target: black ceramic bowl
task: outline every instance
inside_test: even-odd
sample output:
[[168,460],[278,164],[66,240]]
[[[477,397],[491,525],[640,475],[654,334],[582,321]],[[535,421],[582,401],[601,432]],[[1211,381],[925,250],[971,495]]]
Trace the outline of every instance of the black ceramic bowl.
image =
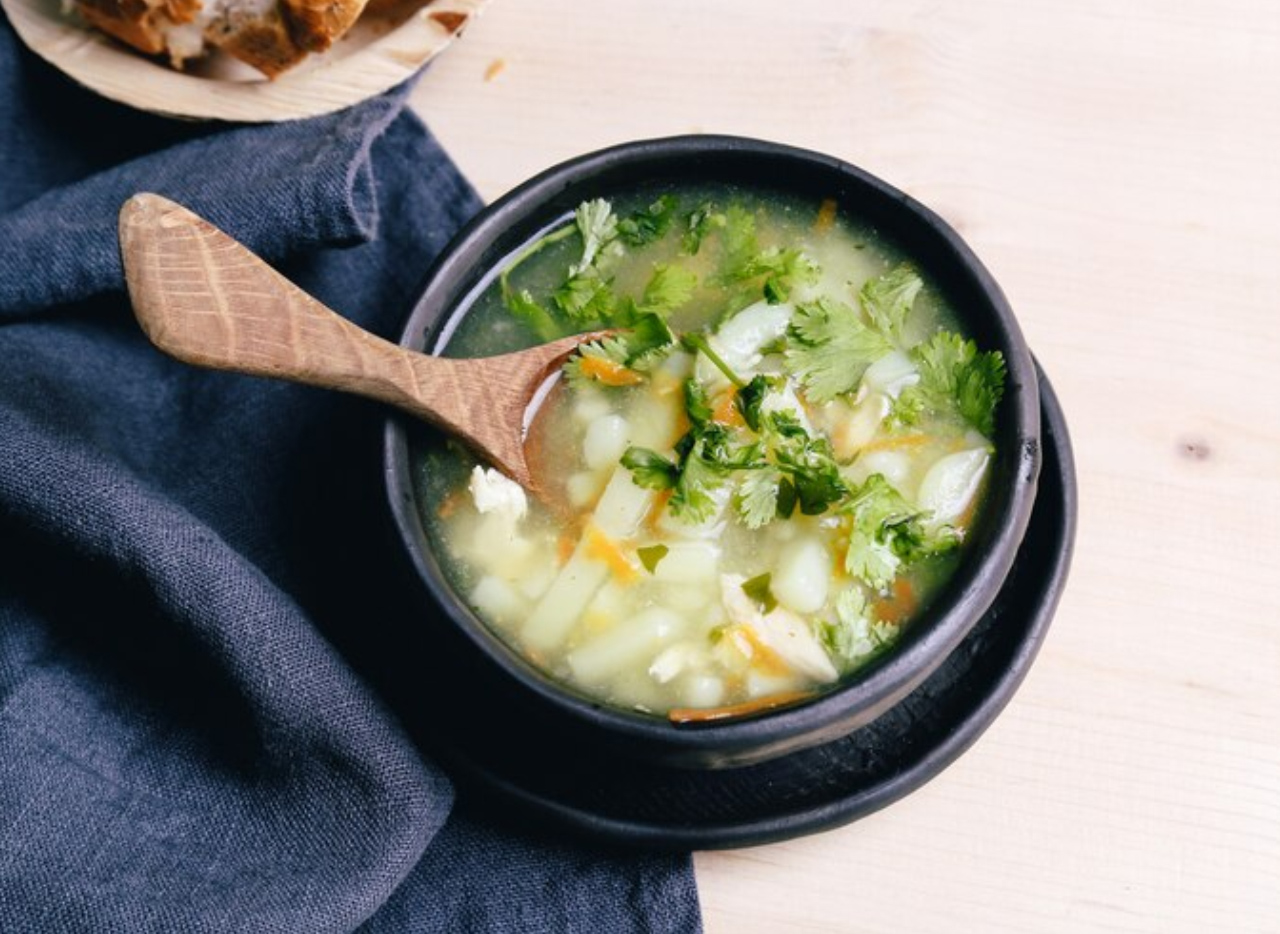
[[998,412],[989,499],[980,522],[972,530],[959,569],[927,612],[910,626],[894,650],[809,703],[737,721],[678,727],[664,719],[602,705],[537,670],[492,632],[452,589],[429,542],[412,484],[411,461],[416,445],[439,443],[427,429],[393,417],[385,433],[385,475],[393,523],[413,575],[425,590],[423,626],[434,626],[441,650],[427,676],[454,680],[459,701],[449,713],[450,729],[524,747],[534,735],[540,755],[621,754],[668,766],[712,768],[750,764],[833,740],[867,724],[903,699],[948,657],[992,603],[1008,575],[1031,513],[1040,465],[1040,412],[1036,372],[1024,339],[999,287],[954,230],[930,210],[881,180],[832,157],[766,142],[732,137],[690,136],[631,143],[570,160],[528,181],[483,211],[456,237],[433,268],[401,338],[402,346],[447,354],[446,324],[502,259],[585,200],[633,191],[639,185],[712,181],[836,202],[842,215],[860,219],[897,246],[932,277],[981,348],[1003,352],[1008,370],[1006,394]]

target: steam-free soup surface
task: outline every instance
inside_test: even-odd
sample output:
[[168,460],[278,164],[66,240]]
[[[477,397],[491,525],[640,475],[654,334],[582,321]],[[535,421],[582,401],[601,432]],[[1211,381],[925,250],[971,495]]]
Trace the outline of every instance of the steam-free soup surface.
[[999,353],[982,351],[956,331],[956,317],[923,270],[829,202],[810,203],[724,187],[641,192],[613,203],[592,200],[514,253],[452,321],[448,353],[486,355],[604,326],[625,329],[572,357],[538,420],[531,443],[559,510],[549,509],[450,443],[421,452],[417,481],[424,516],[453,584],[482,619],[517,651],[558,679],[602,702],[688,722],[742,716],[801,700],[829,687],[889,649],[947,581],[981,505],[1005,368]]

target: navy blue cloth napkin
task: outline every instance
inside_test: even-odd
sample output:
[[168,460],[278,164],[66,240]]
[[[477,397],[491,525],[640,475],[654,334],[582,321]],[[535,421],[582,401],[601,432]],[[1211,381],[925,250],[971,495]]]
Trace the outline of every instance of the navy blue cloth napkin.
[[378,442],[382,412],[373,404],[305,388],[185,367],[151,349],[133,321],[122,288],[115,233],[119,204],[140,188],[169,195],[214,220],[334,308],[383,336],[394,336],[430,260],[480,204],[405,102],[405,88],[329,118],[259,127],[184,124],[132,112],[80,90],[20,47],[7,22],[0,20],[0,932],[60,932],[658,932],[700,929],[689,858],[606,851],[526,830],[470,801],[423,749],[435,711],[414,704],[416,661],[403,640],[421,624],[374,543],[380,518]]

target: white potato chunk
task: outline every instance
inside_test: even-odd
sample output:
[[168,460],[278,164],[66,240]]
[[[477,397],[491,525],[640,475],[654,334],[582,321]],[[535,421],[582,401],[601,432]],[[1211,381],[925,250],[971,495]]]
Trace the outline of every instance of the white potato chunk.
[[775,695],[797,690],[804,687],[803,682],[795,676],[766,674],[752,668],[747,674],[745,680],[745,689],[748,696],[753,699]]
[[712,580],[716,577],[721,551],[718,544],[708,541],[668,542],[668,553],[658,562],[653,575],[658,580],[671,583],[692,583]]
[[584,510],[592,504],[600,495],[607,476],[593,471],[580,471],[570,475],[565,482],[566,494],[570,503],[575,509]]
[[726,691],[724,681],[719,677],[707,673],[686,676],[679,685],[681,702],[686,706],[693,708],[705,708],[714,707],[722,703]]
[[892,350],[873,363],[866,371],[862,381],[869,391],[879,392],[892,399],[896,399],[902,390],[920,381],[919,373],[914,363],[901,350]]
[[779,602],[796,613],[806,614],[815,612],[825,605],[833,560],[826,547],[817,539],[807,536],[794,539],[784,545],[780,551],[771,580],[771,591]]
[[990,458],[987,448],[977,448],[946,455],[933,464],[923,478],[917,498],[917,504],[920,508],[932,512],[929,521],[936,525],[953,523],[967,510],[980,485]]
[[573,396],[572,418],[581,425],[588,425],[599,419],[609,415],[612,410],[609,399],[602,390],[589,386],[581,386],[574,389]]
[[586,430],[583,440],[583,454],[586,465],[593,470],[603,470],[617,464],[628,445],[629,425],[625,419],[614,413],[592,421]]
[[645,668],[670,640],[678,636],[682,627],[682,620],[669,610],[661,607],[650,607],[623,621],[604,633],[586,642],[568,654],[566,660],[576,679],[586,684],[597,684],[629,668]]
[[880,450],[867,452],[860,457],[856,463],[862,476],[863,481],[873,474],[880,473],[897,490],[905,495],[909,493],[912,465],[910,456],[900,451]]
[[602,532],[615,539],[631,537],[649,510],[652,499],[652,492],[633,483],[629,469],[619,467],[612,474],[593,515],[593,522]]
[[[707,340],[713,350],[741,377],[748,378],[756,373],[763,359],[760,349],[784,335],[794,310],[793,305],[786,303],[772,305],[761,301],[742,310],[729,319]],[[710,388],[728,384],[728,379],[704,356],[699,354],[695,370],[698,380]]]
[[469,602],[483,617],[491,619],[500,624],[506,624],[518,618],[528,605],[517,590],[504,580],[490,574],[481,578],[469,595]]

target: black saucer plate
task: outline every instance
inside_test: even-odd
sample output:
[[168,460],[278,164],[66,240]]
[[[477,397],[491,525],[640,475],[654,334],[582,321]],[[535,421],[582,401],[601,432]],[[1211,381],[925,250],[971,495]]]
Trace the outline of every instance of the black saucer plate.
[[456,740],[446,752],[464,793],[482,795],[515,816],[609,842],[664,849],[716,849],[764,844],[839,826],[869,814],[914,791],[955,761],[999,715],[1023,680],[1047,632],[1067,576],[1076,528],[1076,479],[1067,428],[1057,398],[1042,371],[1039,375],[1044,456],[1037,497],[1027,532],[1010,575],[991,609],[950,657],[916,691],[875,721],[836,741],[753,766],[715,771],[690,771],[652,766],[628,759],[573,761],[504,754],[502,750]]

